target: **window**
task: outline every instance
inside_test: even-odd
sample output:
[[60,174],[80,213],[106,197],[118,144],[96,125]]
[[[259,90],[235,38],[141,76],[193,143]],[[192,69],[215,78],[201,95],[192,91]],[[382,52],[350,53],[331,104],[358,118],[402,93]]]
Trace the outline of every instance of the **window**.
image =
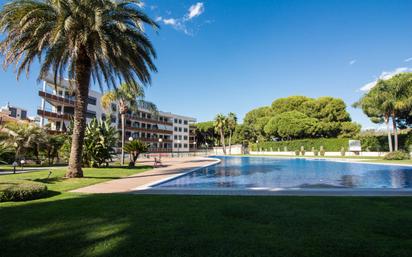
[[184,132],[188,132],[188,129],[186,128],[184,128]]
[[95,105],[96,105],[97,99],[94,97],[89,96],[87,102],[88,100],[88,104]]
[[23,110],[21,110],[21,119],[26,119],[27,117],[27,111]]
[[12,117],[17,117],[17,109],[15,108],[9,108],[11,118]]
[[176,127],[174,127],[174,131],[176,131],[177,133],[178,129],[177,127]]
[[184,124],[187,125],[188,123],[188,121],[186,120],[184,120]]
[[178,136],[179,140],[182,140],[182,136],[180,135]]
[[86,111],[86,118],[95,118],[96,116],[96,112],[92,111],[88,111],[90,110]]
[[174,139],[177,140],[177,135],[174,135]]
[[182,124],[182,120],[180,118],[179,120],[179,124]]
[[178,128],[179,132],[182,132],[182,128],[180,127]]
[[184,148],[187,148],[187,144],[184,144]]
[[177,148],[177,144],[175,142],[174,147],[175,148]]
[[189,137],[185,136],[183,138],[184,140],[188,140],[186,139]]
[[178,123],[178,120],[176,119],[174,119],[174,123]]

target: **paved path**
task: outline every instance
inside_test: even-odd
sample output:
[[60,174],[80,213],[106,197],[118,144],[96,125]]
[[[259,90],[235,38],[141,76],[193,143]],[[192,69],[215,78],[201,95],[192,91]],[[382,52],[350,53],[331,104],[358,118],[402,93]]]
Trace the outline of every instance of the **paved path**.
[[[129,192],[137,190],[137,188],[142,189],[147,188],[149,185],[158,183],[160,181],[171,179],[171,178],[182,175],[196,168],[211,165],[219,162],[219,160],[210,158],[198,157],[186,157],[182,158],[163,158],[162,161],[163,166],[158,168],[123,178],[109,181],[74,190],[70,192],[89,193],[112,193]],[[143,161],[144,164],[153,165],[153,161]]]

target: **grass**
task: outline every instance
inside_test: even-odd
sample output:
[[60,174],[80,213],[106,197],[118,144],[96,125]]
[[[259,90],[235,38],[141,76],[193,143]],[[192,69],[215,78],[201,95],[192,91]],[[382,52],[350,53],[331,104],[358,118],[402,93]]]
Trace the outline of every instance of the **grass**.
[[93,195],[69,193],[69,190],[146,170],[147,166],[133,170],[119,168],[97,169],[85,169],[85,179],[62,179],[65,169],[53,170],[51,178],[47,179],[48,171],[0,176],[0,183],[9,179],[18,179],[40,181],[58,193],[52,197],[26,202],[12,202],[0,203],[0,256],[16,257],[47,256],[83,256],[87,257],[120,256],[174,256],[178,257],[191,256],[279,256],[283,257],[362,256],[403,256],[407,257],[412,256],[412,198],[356,197],[277,197],[195,196],[150,196],[118,194]]
[[311,256],[315,257],[328,256],[403,256],[407,257],[412,256],[412,198],[292,197],[244,197],[222,196],[157,196],[117,195],[108,195],[78,195],[53,201],[36,201],[1,208],[0,217],[2,224],[0,231],[0,252],[2,256],[131,256],[280,256]]

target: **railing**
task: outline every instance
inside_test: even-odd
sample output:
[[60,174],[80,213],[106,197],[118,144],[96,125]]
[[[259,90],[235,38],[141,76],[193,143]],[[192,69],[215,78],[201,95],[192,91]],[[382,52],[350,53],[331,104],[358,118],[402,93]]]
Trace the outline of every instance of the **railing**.
[[70,120],[71,115],[67,114],[62,114],[50,111],[38,109],[37,112],[38,115],[50,118],[61,119]]
[[39,91],[39,96],[48,99],[52,100],[57,101],[64,104],[74,106],[75,102],[73,100],[60,96],[53,94],[48,93],[43,91]]
[[[131,126],[125,126],[125,129],[130,130],[138,131],[143,132],[156,133],[169,134],[173,134],[173,131],[169,130],[155,129],[140,128]],[[121,129],[121,125],[119,124],[118,128]]]
[[173,123],[164,121],[162,121],[154,119],[150,119],[139,117],[135,115],[126,114],[125,116],[127,120],[128,119],[140,121],[152,123],[173,126]]

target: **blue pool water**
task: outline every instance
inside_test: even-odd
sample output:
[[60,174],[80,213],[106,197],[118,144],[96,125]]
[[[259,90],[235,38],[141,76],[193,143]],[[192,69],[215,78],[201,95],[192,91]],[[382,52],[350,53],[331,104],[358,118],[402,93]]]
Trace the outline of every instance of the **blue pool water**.
[[218,157],[223,161],[219,164],[203,168],[172,180],[167,181],[156,186],[164,188],[219,188],[412,188],[412,167],[403,166],[337,162],[324,160],[306,159],[297,159],[293,158],[289,159],[264,157]]

